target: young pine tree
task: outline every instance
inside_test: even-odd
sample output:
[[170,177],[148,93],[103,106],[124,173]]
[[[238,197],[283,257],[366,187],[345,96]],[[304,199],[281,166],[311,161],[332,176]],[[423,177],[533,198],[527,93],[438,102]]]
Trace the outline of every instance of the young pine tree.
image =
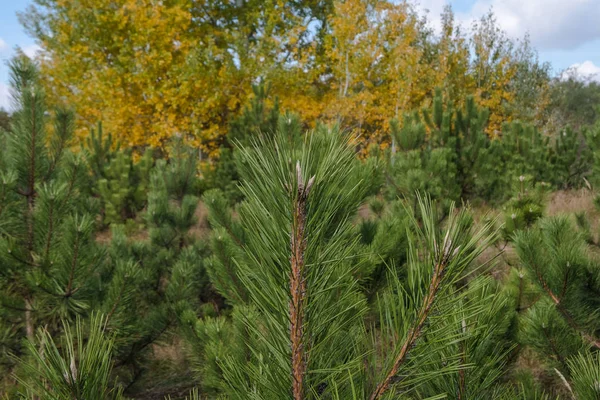
[[394,120],[391,124],[392,137],[399,151],[391,156],[388,180],[393,195],[401,194],[415,200],[415,191],[423,192],[435,199],[446,201],[446,208],[451,201],[465,200],[481,194],[481,173],[485,171],[490,140],[485,132],[489,114],[487,110],[478,108],[472,96],[466,99],[465,107],[456,111],[445,104],[441,90],[436,90],[431,109],[424,109],[421,116],[419,112],[405,116],[402,127]]
[[193,231],[197,223],[196,212],[199,200],[196,195],[198,191],[197,165],[195,153],[177,141],[173,144],[170,160],[159,160],[151,171],[148,195],[148,205],[145,215],[148,237],[127,238],[122,226],[113,228],[113,239],[109,250],[110,262],[117,271],[124,266],[130,266],[130,271],[123,277],[127,282],[124,291],[115,295],[127,306],[121,306],[112,314],[109,301],[103,312],[110,315],[109,328],[117,331],[115,338],[116,359],[122,379],[129,385],[137,384],[143,378],[147,378],[151,364],[152,346],[167,340],[175,325],[176,317],[181,309],[196,308],[211,299],[203,266],[203,259],[207,251],[206,247]]
[[[429,202],[419,200],[419,217],[411,216],[412,232],[408,241],[409,255],[403,279],[392,266],[387,281],[374,304],[367,302],[359,281],[363,258],[357,251],[358,238],[350,221],[367,194],[369,173],[355,157],[348,140],[336,132],[321,128],[298,142],[290,142],[285,135],[278,134],[274,139],[259,138],[253,147],[240,149],[241,190],[246,200],[238,208],[239,219],[230,220],[231,214],[220,215],[225,227],[219,232],[227,238],[231,264],[215,266],[224,269],[219,290],[234,307],[230,317],[196,319],[188,313],[183,319],[197,339],[192,344],[199,352],[214,395],[220,394],[231,399],[384,399],[418,393],[433,379],[468,368],[461,360],[462,351],[451,351],[449,357],[439,360],[439,351],[450,348],[457,337],[466,338],[472,330],[462,331],[459,316],[471,322],[485,302],[468,302],[467,290],[461,289],[465,271],[489,239],[489,226],[475,233],[465,213],[451,210],[446,224],[441,228]],[[475,377],[470,382],[473,391],[482,379]]]
[[[544,182],[550,182],[552,165],[550,161],[550,150],[548,138],[543,136],[541,132],[533,126],[516,121],[503,126],[501,137],[491,141],[490,145],[486,150],[486,163],[482,165],[479,173],[480,195],[486,199],[499,204],[513,197],[521,191],[520,177],[526,177],[532,187]],[[513,189],[518,182],[518,190]]]
[[433,101],[432,110],[423,110],[424,121],[430,132],[430,143],[433,148],[446,148],[451,152],[456,171],[456,180],[459,187],[459,198],[466,199],[477,193],[477,173],[481,166],[486,163],[485,156],[485,150],[489,145],[490,140],[485,131],[488,123],[489,111],[478,107],[473,96],[467,97],[464,107],[455,111],[450,107],[445,105],[441,90],[437,88]]
[[[122,150],[115,153],[99,171],[101,177],[96,183],[96,191],[101,200],[103,208],[103,221],[105,225],[118,224],[135,219],[138,212],[142,210],[146,204],[150,173],[153,163],[152,152],[149,148],[136,163],[130,152]],[[101,156],[91,151],[89,163],[93,169],[95,159]],[[95,147],[91,149],[96,151],[101,149]]]
[[0,178],[0,317],[2,347],[16,354],[21,352],[20,339],[25,336],[32,340],[36,327],[43,326],[52,334],[57,331],[59,321],[87,313],[98,299],[97,287],[101,282],[97,272],[104,253],[94,242],[94,219],[87,211],[87,202],[80,189],[85,185],[86,173],[85,160],[81,154],[72,154],[66,150],[73,131],[73,114],[60,110],[50,113],[46,109],[43,91],[38,82],[38,72],[34,63],[24,56],[19,56],[10,62],[12,100],[15,109],[6,148],[2,148]]
[[[534,351],[541,360],[547,376],[553,376],[554,386],[548,386],[548,392],[571,392],[576,385],[580,390],[581,374],[600,376],[600,370],[596,362],[589,362],[596,367],[592,371],[585,372],[585,360],[600,349],[600,316],[598,312],[600,305],[598,293],[600,293],[600,267],[594,254],[589,250],[585,235],[578,231],[567,217],[554,217],[543,219],[531,229],[517,232],[515,236],[516,250],[529,279],[536,283],[540,299],[527,310],[520,323],[521,343]],[[587,388],[598,393],[597,386]]]
[[106,318],[97,314],[90,319],[89,333],[85,327],[82,318],[77,318],[74,331],[69,323],[64,322],[64,333],[60,339],[41,328],[35,340],[28,340],[25,346],[27,351],[26,357],[18,360],[19,368],[17,378],[24,389],[18,398],[25,399],[62,400],[118,400],[123,399],[120,388],[113,385],[111,381],[113,341],[110,334],[106,331]]
[[106,167],[116,156],[120,148],[120,143],[113,142],[112,134],[109,132],[105,136],[102,123],[98,122],[97,129],[90,129],[90,134],[85,141],[88,153],[87,161],[95,181],[107,178],[106,173]]
[[528,228],[543,216],[545,208],[545,200],[549,185],[544,182],[534,184],[531,176],[520,176],[514,180],[512,192],[516,194],[503,205],[504,215],[504,221],[503,232],[505,240],[511,240],[514,233],[518,230]]
[[417,192],[424,193],[435,200],[444,201],[448,203],[459,198],[460,194],[460,186],[454,183],[457,178],[457,167],[452,149],[445,147],[432,147],[431,139],[427,137],[426,126],[417,113],[414,114],[405,116],[402,126],[395,119],[390,122],[392,135],[396,144],[397,152],[392,154],[388,171],[387,198],[392,199],[401,196],[409,198],[412,202],[415,210],[417,202],[416,197]]
[[589,135],[582,134],[567,127],[557,134],[552,151],[551,160],[553,166],[552,175],[552,181],[557,188],[562,189],[577,188],[583,186],[586,178],[589,174],[593,164],[593,147],[586,143],[586,136],[590,139]]

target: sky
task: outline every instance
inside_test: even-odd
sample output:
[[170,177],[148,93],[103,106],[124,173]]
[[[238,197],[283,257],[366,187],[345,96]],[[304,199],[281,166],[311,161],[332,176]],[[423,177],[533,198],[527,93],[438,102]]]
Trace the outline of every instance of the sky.
[[[418,7],[422,13],[427,13],[433,28],[439,27],[439,17],[446,3],[450,3],[455,11],[457,19],[465,28],[469,28],[472,22],[492,9],[496,16],[499,24],[512,38],[521,38],[528,33],[534,47],[538,50],[540,61],[550,62],[556,75],[567,68],[573,67],[583,76],[587,76],[600,81],[600,0],[414,0],[419,2]],[[24,10],[31,4],[31,0],[0,0],[0,108],[10,109],[8,90],[8,71],[6,64],[18,46],[28,55],[34,55],[38,47],[34,40],[27,35],[18,20],[16,13]]]

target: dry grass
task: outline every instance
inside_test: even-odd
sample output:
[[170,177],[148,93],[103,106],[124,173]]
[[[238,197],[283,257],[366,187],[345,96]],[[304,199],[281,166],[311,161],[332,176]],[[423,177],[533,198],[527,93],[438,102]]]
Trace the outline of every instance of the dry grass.
[[598,217],[599,215],[594,205],[594,195],[589,189],[579,189],[581,190],[557,191],[549,195],[548,203],[546,211],[547,215],[571,214],[581,212],[586,212],[591,217]]
[[548,365],[541,362],[539,357],[533,350],[525,348],[521,350],[515,362],[515,372],[523,371],[527,371],[531,373],[535,381],[541,384],[544,389],[556,395],[561,399],[569,399],[573,397],[564,385],[558,374],[552,373],[552,369],[548,368]]
[[112,239],[112,233],[110,229],[106,229],[101,231],[97,232],[95,236],[96,242],[102,245],[109,245]]
[[174,336],[170,343],[154,344],[152,346],[152,351],[154,358],[158,360],[162,360],[171,362],[175,364],[183,364],[186,362],[186,358],[185,353],[183,349],[184,346],[180,337]]
[[373,214],[368,203],[365,203],[360,206],[358,210],[357,215],[360,219],[369,219],[373,217]]
[[[202,239],[207,238],[210,232],[210,228],[207,220],[208,210],[202,201],[200,201],[196,209],[194,216],[198,222],[189,230],[189,234],[196,239]],[[96,233],[95,238],[97,243],[104,245],[110,244],[112,237],[112,233],[110,228],[106,228]],[[132,233],[127,232],[127,238],[132,241],[144,241],[149,239],[148,229],[144,228],[141,228]],[[146,211],[142,210],[139,215]]]
[[210,232],[210,229],[207,218],[208,218],[208,209],[204,203],[200,201],[197,207],[195,212],[195,216],[197,223],[191,228],[189,232],[191,236],[198,239],[202,239],[207,238]]
[[143,379],[136,383],[136,387],[132,392],[132,398],[139,400],[165,400],[169,395],[173,399],[183,399],[196,384],[188,366],[184,349],[184,345],[180,337],[170,335],[168,341],[151,345],[152,355],[148,361],[150,374],[146,374]]
[[[600,212],[595,208],[594,201],[595,194],[587,189],[580,189],[578,190],[561,190],[549,194],[547,199],[545,215],[550,216],[565,215],[572,216],[577,213],[585,213],[589,220],[593,231],[596,232],[600,226]],[[513,247],[508,243],[505,247],[502,241],[495,246],[491,246],[484,251],[482,255],[478,258],[478,263],[493,263],[492,274],[498,279],[503,278],[509,270],[511,265],[518,265],[518,260]],[[492,208],[487,205],[483,204],[472,209],[474,218],[477,224],[480,224],[487,219],[501,216],[501,210]],[[499,219],[498,223],[503,222]]]
[[591,231],[598,241],[597,235],[600,231],[600,213],[594,203],[595,194],[591,191],[587,189],[579,189],[581,190],[561,191],[555,192],[550,195],[546,211],[546,215],[552,216],[559,215],[564,215],[573,216],[578,213],[583,213],[586,217],[590,225]]

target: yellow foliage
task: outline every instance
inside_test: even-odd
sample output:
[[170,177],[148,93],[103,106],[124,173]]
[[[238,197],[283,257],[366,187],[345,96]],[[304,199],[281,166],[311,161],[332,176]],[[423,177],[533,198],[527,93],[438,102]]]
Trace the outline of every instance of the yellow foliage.
[[[279,98],[282,109],[296,112],[311,127],[319,120],[339,123],[343,128],[358,133],[363,149],[372,144],[386,146],[389,139],[388,121],[429,103],[436,87],[442,88],[446,97],[459,107],[468,94],[474,94],[481,105],[490,109],[489,134],[497,134],[503,122],[510,121],[517,112],[506,105],[515,101],[515,60],[511,44],[497,27],[491,14],[476,23],[469,38],[456,25],[450,7],[443,13],[441,35],[435,36],[426,29],[424,21],[407,1],[355,0],[330,0],[307,4],[318,9],[315,13],[327,27],[322,31],[312,24],[317,18],[308,18],[306,9],[284,0],[268,0],[257,2],[216,2],[208,0],[106,0],[55,1],[35,0],[38,4],[37,11],[24,15],[22,20],[44,49],[41,65],[50,99],[55,104],[67,102],[77,108],[79,136],[87,135],[89,127],[100,120],[128,147],[161,146],[174,134],[181,135],[210,155],[215,154],[228,128],[228,121],[242,109],[251,94],[251,85],[262,79],[271,85],[271,93]],[[540,103],[540,115],[546,105]]]

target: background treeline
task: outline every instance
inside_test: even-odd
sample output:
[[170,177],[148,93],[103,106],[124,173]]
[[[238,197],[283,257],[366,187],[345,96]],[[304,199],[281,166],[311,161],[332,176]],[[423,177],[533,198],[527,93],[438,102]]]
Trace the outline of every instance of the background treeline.
[[[443,14],[441,34],[433,33],[409,3],[380,1],[253,2],[127,1],[87,1],[40,1],[20,18],[44,49],[36,62],[20,54],[10,62],[13,112],[0,114],[0,390],[8,398],[48,399],[199,398],[264,399],[595,399],[600,397],[600,283],[598,187],[600,183],[600,85],[569,76],[551,79],[548,65],[541,64],[526,39],[515,43],[506,37],[489,14],[466,31],[456,25],[450,8]],[[552,200],[556,192],[582,195],[590,204],[574,214],[554,215]]]
[[269,82],[271,98],[278,98],[281,108],[298,114],[306,127],[315,127],[316,121],[337,122],[357,135],[363,149],[371,144],[390,145],[389,120],[430,104],[436,88],[440,88],[453,107],[461,107],[469,94],[490,112],[487,133],[492,136],[499,134],[503,123],[518,120],[531,122],[539,127],[550,121],[588,123],[592,107],[574,99],[588,89],[597,96],[597,87],[576,88],[552,79],[549,65],[540,62],[527,37],[514,41],[500,29],[492,12],[467,27],[459,25],[449,7],[444,11],[438,33],[409,1],[369,0],[275,1],[194,1],[186,0],[154,1],[120,0],[116,1],[90,0],[71,2],[35,0],[30,8],[20,15],[21,22],[42,48],[39,58],[50,105],[69,104],[77,107],[76,130],[79,137],[85,137],[90,127],[103,120],[125,147],[161,146],[175,134],[181,135],[211,156],[217,156],[232,118],[238,115],[253,94],[251,86],[259,80]]

